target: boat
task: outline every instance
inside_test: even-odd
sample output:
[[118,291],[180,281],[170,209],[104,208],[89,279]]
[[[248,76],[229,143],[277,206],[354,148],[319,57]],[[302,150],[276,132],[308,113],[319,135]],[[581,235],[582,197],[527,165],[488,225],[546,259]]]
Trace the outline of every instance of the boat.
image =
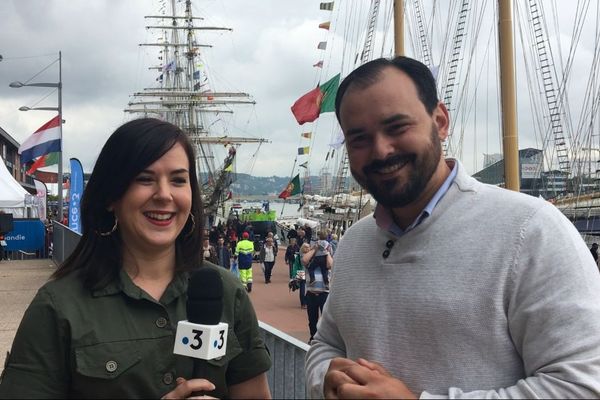
[[[459,159],[478,180],[541,197],[552,202],[573,221],[583,235],[600,235],[600,220],[594,219],[600,212],[600,148],[599,121],[596,117],[600,82],[600,32],[596,16],[600,9],[600,5],[587,1],[566,11],[553,3],[535,0],[474,1],[470,0],[428,1],[352,0],[321,3],[324,22],[314,29],[325,27],[319,48],[325,50],[317,56],[319,66],[315,69],[316,81],[322,82],[339,72],[342,78],[358,66],[375,58],[405,54],[428,65],[437,80],[439,97],[449,107],[451,122],[450,135],[443,145],[446,156]],[[299,173],[305,175],[305,189],[301,197],[306,217],[320,222],[321,226],[341,232],[375,206],[350,176],[347,157],[335,118],[324,113],[314,123],[302,126],[299,148],[329,146],[325,166],[318,168],[322,184],[306,189],[309,170],[316,160],[311,159],[311,152],[297,156],[291,176]],[[345,202],[353,193],[358,200],[358,206]],[[518,90],[514,79],[516,70],[519,81]],[[527,145],[519,152],[518,141]],[[583,44],[582,37],[590,39]],[[308,130],[310,142],[305,139]]]
[[126,113],[159,118],[177,125],[188,134],[195,148],[197,156],[196,165],[201,186],[204,213],[207,218],[205,226],[210,226],[225,218],[225,201],[232,196],[229,188],[235,179],[235,162],[238,148],[241,144],[250,143],[258,144],[269,143],[268,139],[243,136],[235,136],[228,134],[229,129],[225,122],[233,115],[235,106],[251,106],[256,103],[248,93],[222,92],[215,88],[204,59],[204,52],[212,46],[204,43],[208,32],[221,31],[232,31],[228,28],[203,25],[203,18],[194,14],[192,0],[178,1],[173,0],[168,2],[162,1],[162,6],[158,14],[145,17],[148,22],[146,29],[153,33],[155,41],[139,45],[156,50],[156,65],[150,66],[151,70],[156,70],[156,79],[151,86],[134,93],[125,109]]

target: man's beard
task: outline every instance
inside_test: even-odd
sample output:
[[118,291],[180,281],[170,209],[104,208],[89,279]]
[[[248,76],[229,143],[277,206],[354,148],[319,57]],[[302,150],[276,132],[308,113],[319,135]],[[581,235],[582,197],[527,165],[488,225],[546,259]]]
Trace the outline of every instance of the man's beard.
[[[398,208],[403,207],[417,200],[424,190],[437,168],[442,153],[442,149],[437,127],[433,123],[430,135],[430,142],[428,148],[420,154],[399,154],[391,156],[383,161],[377,160],[364,167],[360,177],[351,167],[351,173],[360,185],[367,189],[378,203],[388,208]],[[402,178],[396,177],[388,180],[378,181],[369,178],[370,174],[375,174],[377,170],[403,162],[412,165],[407,181],[403,183],[399,181]]]

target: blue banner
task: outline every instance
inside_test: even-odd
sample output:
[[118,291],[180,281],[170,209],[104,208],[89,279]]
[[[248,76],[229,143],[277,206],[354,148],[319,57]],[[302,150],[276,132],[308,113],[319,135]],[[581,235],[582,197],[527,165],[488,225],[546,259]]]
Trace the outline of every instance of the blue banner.
[[80,204],[83,193],[83,186],[84,180],[83,173],[83,169],[80,161],[75,158],[71,158],[70,161],[71,177],[69,195],[70,200],[69,207],[69,228],[74,231],[81,234],[82,233],[80,209]]
[[39,251],[43,253],[45,244],[45,225],[38,219],[27,219],[21,220],[15,219],[13,223],[13,230],[5,234],[5,240],[7,244],[5,250],[12,251],[16,251],[20,250],[30,252]]

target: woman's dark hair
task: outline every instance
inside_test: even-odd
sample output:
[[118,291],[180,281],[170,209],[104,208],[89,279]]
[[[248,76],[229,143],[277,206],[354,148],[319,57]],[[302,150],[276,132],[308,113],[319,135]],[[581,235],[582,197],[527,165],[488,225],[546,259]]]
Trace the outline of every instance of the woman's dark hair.
[[51,278],[60,278],[78,269],[85,287],[89,289],[100,289],[117,277],[122,266],[122,256],[123,244],[118,230],[110,235],[102,237],[99,232],[110,232],[115,222],[114,212],[108,210],[109,206],[122,197],[138,174],[163,156],[177,143],[183,146],[189,162],[189,177],[192,196],[191,213],[195,216],[195,225],[189,218],[176,240],[176,271],[193,269],[201,265],[201,237],[203,216],[199,185],[196,171],[194,150],[186,134],[179,128],[171,123],[151,118],[143,118],[130,121],[119,127],[109,138],[100,153],[84,192],[81,204],[82,236],[75,250],[53,274]]
[[335,112],[339,123],[340,121],[340,107],[342,99],[350,85],[354,84],[362,88],[365,88],[375,83],[379,80],[382,71],[389,67],[397,69],[408,75],[415,85],[420,99],[430,116],[439,102],[437,93],[435,80],[429,68],[420,62],[411,58],[399,56],[392,59],[380,58],[371,61],[360,66],[345,77],[338,89],[335,101]]

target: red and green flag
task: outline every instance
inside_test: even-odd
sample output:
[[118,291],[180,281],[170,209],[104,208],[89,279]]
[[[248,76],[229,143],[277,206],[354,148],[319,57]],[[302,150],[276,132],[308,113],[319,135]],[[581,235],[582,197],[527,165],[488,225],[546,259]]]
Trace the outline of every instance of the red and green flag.
[[288,184],[284,190],[280,193],[278,197],[284,199],[286,199],[294,195],[299,194],[301,193],[301,189],[300,180],[299,174],[297,174]]
[[34,173],[37,169],[52,165],[58,164],[59,158],[60,153],[56,152],[52,152],[39,157],[35,160],[31,166],[26,172],[26,174],[30,175]]
[[335,111],[335,99],[339,85],[340,75],[339,73],[324,84],[317,87],[304,95],[300,98],[292,105],[291,110],[298,123],[301,125],[307,122],[312,122],[318,118],[321,113],[330,112]]

